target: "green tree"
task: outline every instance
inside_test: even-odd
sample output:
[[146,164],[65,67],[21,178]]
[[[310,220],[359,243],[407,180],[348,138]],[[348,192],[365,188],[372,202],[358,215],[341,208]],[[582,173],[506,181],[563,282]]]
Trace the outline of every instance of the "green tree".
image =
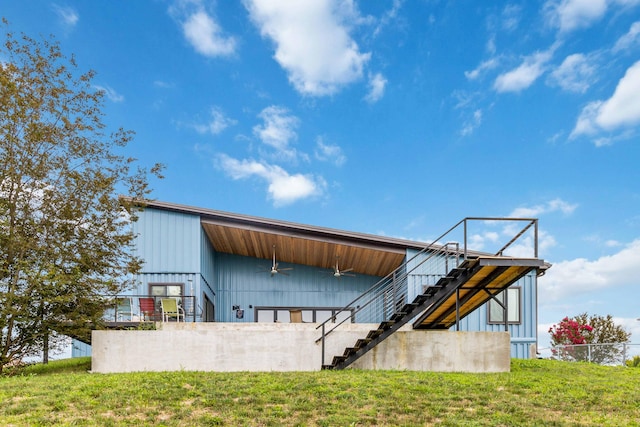
[[555,356],[563,360],[587,361],[602,364],[618,363],[624,358],[624,346],[619,344],[628,343],[631,335],[621,326],[615,324],[611,315],[604,316],[594,315],[589,316],[586,312],[570,318],[566,317],[560,322],[552,326],[549,330],[551,337],[552,351]]
[[[102,119],[103,93],[92,87],[93,71],[80,73],[73,57],[66,57],[54,39],[37,40],[25,35],[17,36],[8,31],[0,50],[0,363],[0,369],[13,361],[37,354],[55,344],[51,331],[78,337],[88,336],[90,329],[98,326],[109,295],[117,294],[130,286],[131,276],[140,269],[140,260],[132,255],[133,236],[130,226],[139,202],[149,194],[149,175],[160,177],[162,165],[155,165],[148,170],[137,165],[136,160],[121,155],[134,133],[123,128],[109,133]],[[118,198],[117,193],[126,194],[129,198]]]

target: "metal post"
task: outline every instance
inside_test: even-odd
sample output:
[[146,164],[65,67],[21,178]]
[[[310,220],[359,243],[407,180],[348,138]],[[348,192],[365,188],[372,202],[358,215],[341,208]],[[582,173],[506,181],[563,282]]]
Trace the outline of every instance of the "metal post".
[[[392,300],[391,315],[395,314],[397,311],[397,295],[398,291],[397,290],[396,271],[393,272],[392,285]],[[390,319],[386,319],[384,320],[388,320]]]
[[504,311],[504,319],[505,331],[509,332],[508,325],[508,302],[509,298],[508,291],[509,287],[503,291],[504,299],[503,298],[504,303],[504,307],[503,309]]
[[456,331],[460,331],[460,324],[459,326],[460,318],[460,313],[459,294],[459,289],[460,288],[456,289]]
[[448,274],[449,270],[448,264],[449,262],[449,243],[446,243],[445,246],[445,276]]
[[188,282],[190,286],[190,291],[192,302],[192,310],[193,316],[192,318],[194,323],[196,320],[196,304],[194,288],[193,279],[189,276],[188,281]]
[[324,366],[325,364],[325,323],[323,323],[322,326],[322,339],[321,352],[322,350],[321,359],[321,366]]
[[464,231],[464,260],[468,259],[467,258],[467,220],[465,217],[464,222],[464,227],[463,225]]
[[537,258],[538,258],[538,220],[536,219],[534,223],[534,257]]

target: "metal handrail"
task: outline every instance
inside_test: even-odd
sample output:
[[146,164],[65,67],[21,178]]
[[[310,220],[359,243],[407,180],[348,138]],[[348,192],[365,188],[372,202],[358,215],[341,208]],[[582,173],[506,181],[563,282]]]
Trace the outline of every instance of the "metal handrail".
[[[107,300],[107,309],[102,317],[106,322],[121,323],[136,323],[148,321],[162,321],[160,305],[160,300],[167,298],[173,298],[178,299],[179,305],[184,311],[185,317],[185,321],[195,322],[197,314],[195,296],[182,295],[170,296],[164,296],[144,294],[119,294],[105,297]],[[153,299],[153,311],[149,313],[144,313],[141,307],[140,298],[146,298]],[[130,299],[130,306],[126,316],[121,316],[124,312],[120,311],[121,304],[119,307],[118,300]]]
[[[411,273],[427,262],[438,256],[444,256],[444,276],[450,271],[448,262],[451,257],[455,259],[455,267],[459,266],[460,258],[464,261],[469,258],[468,241],[468,221],[524,221],[528,223],[510,241],[497,252],[494,256],[503,256],[504,251],[522,236],[533,226],[534,230],[534,257],[538,258],[538,220],[534,218],[507,218],[485,217],[466,217],[458,222],[441,235],[395,269],[373,285],[366,291],[348,304],[342,309],[316,327],[322,330],[321,335],[315,342],[322,341],[322,359],[324,365],[325,341],[326,337],[348,320],[352,319],[366,308],[374,304],[377,299],[382,298],[385,302],[385,296],[389,294],[390,288],[394,291],[393,295],[392,314],[396,313],[399,308],[396,302],[405,299],[408,294],[408,279]],[[463,236],[464,244],[462,253],[457,242],[451,242],[443,244],[437,243],[444,240],[448,235],[458,228],[462,223],[464,227]],[[351,310],[351,316],[347,316],[340,322],[334,324],[328,331],[326,324],[330,322],[336,322],[337,315],[348,309]],[[407,271],[407,267],[419,257],[423,257],[421,261]],[[386,321],[384,302],[383,311],[379,317]],[[455,250],[449,250],[451,245],[455,245]],[[396,288],[399,283],[401,288]],[[427,256],[423,256],[428,252],[430,252]],[[357,308],[353,312],[353,307]],[[396,298],[399,295],[401,299]]]
[[[448,234],[457,228],[461,224],[467,220],[465,218],[457,223],[440,236],[398,267],[378,281],[370,288],[354,300],[345,306],[338,314],[350,307],[357,306],[357,302],[374,291],[374,290],[393,278],[397,273],[402,271],[406,266],[420,256],[429,251],[433,251],[438,242],[445,238]],[[323,333],[321,338],[315,341],[317,342],[323,339],[338,327],[344,323],[344,320],[336,325],[327,332],[325,334],[325,324],[334,319],[332,318],[326,320],[315,329],[323,328]],[[434,251],[430,256],[422,260],[422,261],[409,271],[405,271],[405,275],[407,275],[423,264],[436,254]],[[444,245],[440,245],[440,248],[447,246],[448,244]],[[466,258],[466,247],[465,249],[465,260]]]

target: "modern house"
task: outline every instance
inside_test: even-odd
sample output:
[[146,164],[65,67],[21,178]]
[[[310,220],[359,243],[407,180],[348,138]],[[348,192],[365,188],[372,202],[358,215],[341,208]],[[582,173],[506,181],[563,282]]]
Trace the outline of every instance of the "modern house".
[[[133,228],[137,236],[136,252],[144,261],[137,288],[125,297],[128,309],[113,314],[114,323],[153,320],[165,331],[223,330],[230,335],[243,336],[244,343],[255,342],[251,334],[244,336],[239,328],[260,335],[259,328],[279,328],[279,332],[304,330],[312,345],[322,349],[322,367],[341,368],[353,363],[398,331],[467,332],[497,333],[501,337],[507,336],[507,357],[526,358],[535,356],[537,336],[537,277],[549,266],[537,257],[537,219],[499,218],[519,227],[497,253],[480,252],[467,248],[469,223],[496,222],[490,218],[465,218],[432,243],[427,243],[313,226],[155,201],[146,204]],[[525,235],[532,235],[531,255],[526,257],[506,256],[514,243]],[[350,330],[349,345],[327,343],[333,331]],[[163,309],[161,300],[178,300],[180,319]],[[121,340],[128,331],[114,331],[109,340]],[[76,344],[73,355],[85,354],[88,349]],[[326,349],[333,345],[341,349],[333,354]],[[150,310],[142,305],[153,298]]]

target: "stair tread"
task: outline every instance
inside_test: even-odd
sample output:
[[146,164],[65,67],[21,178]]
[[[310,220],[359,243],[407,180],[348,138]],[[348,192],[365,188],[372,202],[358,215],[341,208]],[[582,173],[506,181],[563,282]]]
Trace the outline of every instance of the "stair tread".
[[366,338],[371,340],[377,337],[383,333],[383,330],[379,329],[375,329],[377,330],[370,330]]
[[371,342],[371,339],[367,338],[363,338],[365,339],[358,339],[356,343],[356,348],[360,349],[361,348],[365,346]]

